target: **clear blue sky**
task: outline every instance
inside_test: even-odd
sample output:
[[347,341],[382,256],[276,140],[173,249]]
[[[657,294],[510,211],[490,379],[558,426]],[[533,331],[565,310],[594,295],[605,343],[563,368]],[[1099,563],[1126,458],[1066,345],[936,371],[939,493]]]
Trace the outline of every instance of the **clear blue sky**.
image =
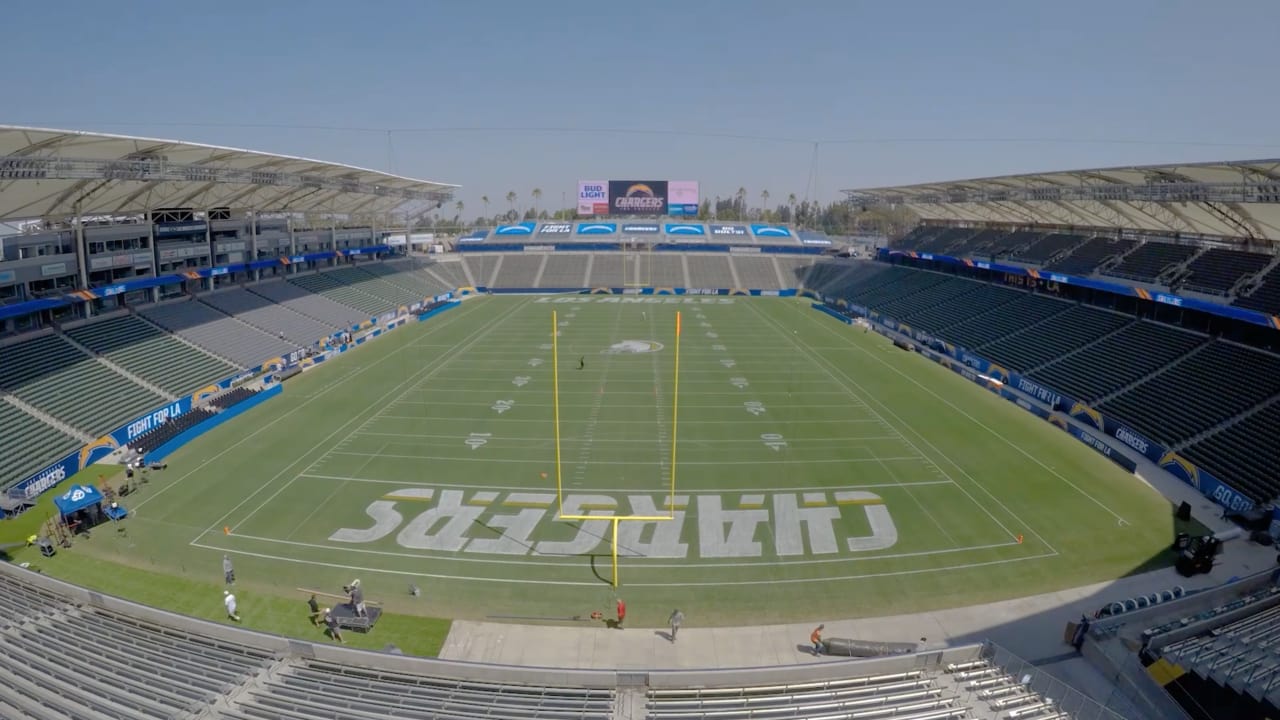
[[501,196],[514,189],[526,204],[532,187],[544,189],[543,207],[555,207],[580,179],[695,179],[710,198],[745,186],[753,203],[766,188],[776,203],[792,192],[831,201],[845,188],[1103,165],[1280,157],[1276,32],[1280,25],[1280,2],[1265,0],[892,1],[814,0],[445,1],[61,2],[14,0],[5,6],[3,122],[173,138],[313,157],[462,185],[467,217],[478,213],[482,193],[504,208]]

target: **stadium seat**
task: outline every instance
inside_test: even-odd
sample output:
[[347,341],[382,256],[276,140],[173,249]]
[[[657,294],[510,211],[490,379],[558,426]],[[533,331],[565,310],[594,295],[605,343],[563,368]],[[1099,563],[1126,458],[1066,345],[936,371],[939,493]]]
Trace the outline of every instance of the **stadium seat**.
[[1154,283],[1165,273],[1175,266],[1185,262],[1201,250],[1199,246],[1168,243],[1156,241],[1147,241],[1126,255],[1119,264],[1103,272],[1103,274],[1141,282]]
[[1127,252],[1136,244],[1134,240],[1094,236],[1071,251],[1046,265],[1045,270],[1071,275],[1086,276],[1092,273],[1097,267],[1111,259]]

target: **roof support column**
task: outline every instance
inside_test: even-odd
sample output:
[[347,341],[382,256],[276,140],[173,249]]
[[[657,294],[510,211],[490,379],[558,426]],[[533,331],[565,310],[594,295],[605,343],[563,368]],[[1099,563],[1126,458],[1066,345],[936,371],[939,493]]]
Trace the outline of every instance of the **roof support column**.
[[[77,268],[80,287],[89,289],[89,281],[87,273],[87,260],[88,250],[85,241],[81,203],[77,200],[73,209],[74,216],[73,221],[73,229],[75,246],[77,250]],[[87,301],[84,306],[85,317],[92,317],[92,301]]]
[[[205,214],[206,218],[205,222],[206,228],[205,234],[206,248],[209,254],[208,266],[211,268],[216,266],[216,254],[213,242],[212,233],[212,221],[213,213],[207,208]],[[212,290],[215,286],[215,279],[212,275],[207,280],[197,281],[204,290]]]
[[[247,213],[249,228],[249,242],[245,258],[246,263],[250,264],[258,260],[257,238],[257,222],[256,213],[250,209]],[[261,280],[261,273],[260,269],[251,269],[246,274],[246,279],[255,282]]]
[[[148,207],[144,212],[144,216],[147,226],[149,248],[148,248],[152,261],[151,274],[153,278],[159,276],[159,258],[155,230],[155,226],[152,217],[151,209]],[[161,287],[154,287],[147,290],[148,297],[150,302],[158,302],[160,299]]]
[[[296,244],[296,236],[292,214],[286,217],[289,245],[289,255],[294,257],[297,253]],[[284,266],[284,275],[296,274],[297,269],[290,264]]]

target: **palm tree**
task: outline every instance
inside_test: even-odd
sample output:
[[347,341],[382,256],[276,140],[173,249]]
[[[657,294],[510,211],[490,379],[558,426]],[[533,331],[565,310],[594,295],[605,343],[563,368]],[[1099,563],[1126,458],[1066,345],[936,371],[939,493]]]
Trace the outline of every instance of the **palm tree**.
[[543,193],[541,189],[535,187],[531,193],[534,203],[534,211],[536,217],[538,213],[538,207],[539,201]]
[[735,194],[735,205],[739,216],[738,220],[745,220],[745,198],[747,194],[746,188],[740,186]]
[[762,220],[766,219],[769,209],[769,203],[770,195],[769,191],[766,189],[761,191],[762,208],[761,215]]
[[511,214],[514,215],[515,213],[515,203],[517,198],[517,194],[513,191],[509,191],[506,195],[506,199],[509,204]]
[[797,197],[794,192],[788,195],[787,201],[789,208],[789,221],[794,224],[796,223],[795,208],[797,201]]
[[486,222],[488,221],[489,217],[489,208],[490,200],[487,195],[483,195],[481,199],[482,203],[484,207],[484,214]]

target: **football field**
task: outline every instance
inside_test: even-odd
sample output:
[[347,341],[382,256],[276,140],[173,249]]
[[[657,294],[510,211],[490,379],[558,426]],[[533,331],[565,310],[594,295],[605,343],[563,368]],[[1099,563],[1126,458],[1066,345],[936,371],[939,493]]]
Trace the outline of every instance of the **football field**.
[[[657,623],[677,605],[709,625],[891,614],[1017,597],[1114,577],[1161,563],[1174,529],[1169,504],[1158,494],[1062,432],[934,363],[809,309],[807,302],[771,298],[576,296],[479,298],[344,354],[286,383],[284,394],[187,445],[133,503],[128,542],[108,539],[84,545],[98,557],[169,573],[217,578],[226,552],[249,587],[289,596],[297,586],[336,589],[354,577],[393,611],[452,617],[569,617],[608,607],[616,593],[625,596],[637,621]],[[612,587],[613,522],[620,514],[668,518],[617,522],[618,588]],[[676,312],[682,324],[676,373]],[[555,461],[558,404],[560,464]],[[560,357],[553,374],[553,339]]]

